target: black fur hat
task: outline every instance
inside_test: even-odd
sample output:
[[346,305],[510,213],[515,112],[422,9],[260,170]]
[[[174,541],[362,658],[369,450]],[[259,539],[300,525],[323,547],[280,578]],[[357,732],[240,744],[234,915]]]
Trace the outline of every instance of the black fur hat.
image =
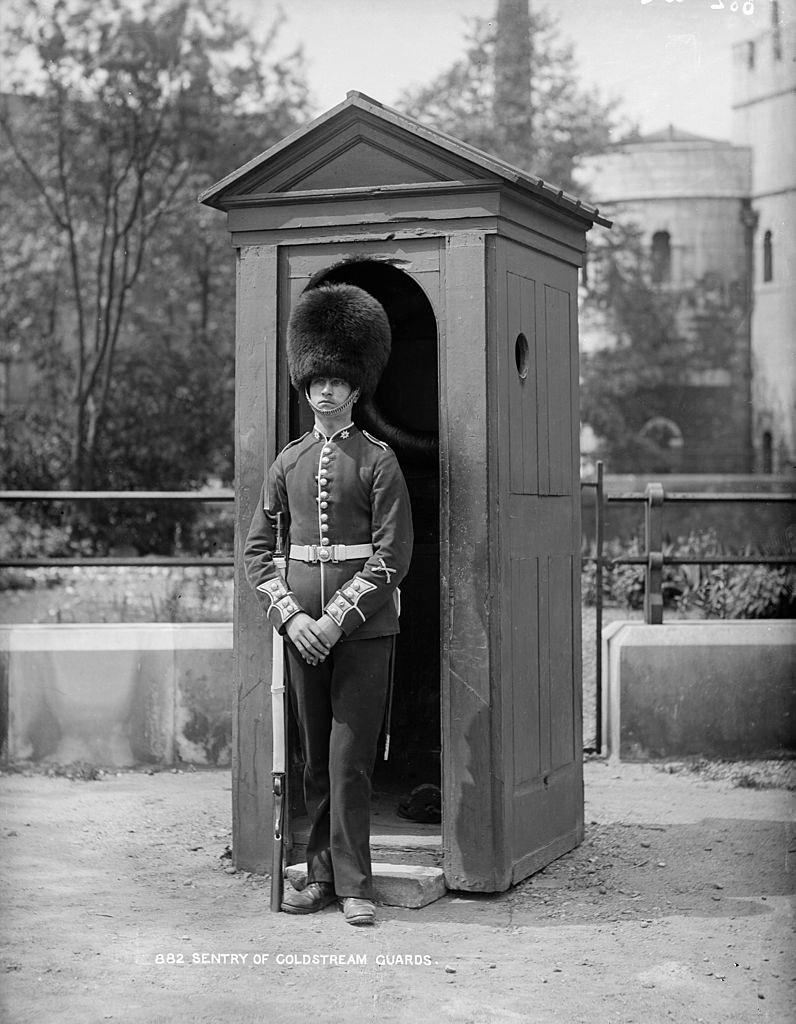
[[373,394],[390,355],[391,333],[388,318],[381,304],[361,288],[347,284],[328,284],[312,288],[303,294],[292,311],[287,330],[287,358],[292,385],[302,391],[314,377],[338,377],[360,390],[362,398]]

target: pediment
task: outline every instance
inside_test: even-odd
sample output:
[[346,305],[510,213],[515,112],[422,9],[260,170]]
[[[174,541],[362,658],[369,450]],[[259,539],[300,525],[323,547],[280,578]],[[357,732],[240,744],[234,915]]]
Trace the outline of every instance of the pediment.
[[325,141],[316,139],[311,151],[304,158],[292,163],[282,175],[271,172],[265,181],[255,182],[253,191],[275,191],[282,192],[324,189],[359,188],[458,180],[453,178],[456,168],[444,164],[430,154],[421,152],[401,144],[400,140],[369,129],[357,123],[348,130]]
[[355,106],[349,106],[313,129],[300,133],[257,158],[244,168],[223,192],[223,198],[228,201],[235,197],[280,194],[321,190],[362,189],[382,186],[476,180],[474,170],[466,160],[456,159],[423,138],[415,137]]
[[393,187],[436,187],[449,183],[470,186],[482,181],[494,186],[506,182],[529,198],[562,208],[582,221],[608,224],[591,208],[529,174],[452,137],[425,126],[357,92],[351,92],[345,101],[239,168],[199,196],[201,202],[222,210],[283,199],[290,202],[290,193],[328,194]]

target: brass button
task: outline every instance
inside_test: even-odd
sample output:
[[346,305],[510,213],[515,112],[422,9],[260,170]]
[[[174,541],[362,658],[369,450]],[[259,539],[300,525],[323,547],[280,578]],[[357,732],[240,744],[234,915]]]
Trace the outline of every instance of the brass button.
[[324,477],[322,477],[319,482],[321,487],[325,487],[328,483],[328,479]]
[[330,542],[328,538],[324,537],[321,540],[321,544],[325,546],[330,544]]
[[320,527],[321,532],[327,532],[328,530],[328,525],[323,523],[322,523]]
[[329,493],[325,491],[320,492],[320,497],[322,501],[328,499],[329,497]]
[[319,506],[323,509],[328,508],[328,502],[326,501],[321,501]]

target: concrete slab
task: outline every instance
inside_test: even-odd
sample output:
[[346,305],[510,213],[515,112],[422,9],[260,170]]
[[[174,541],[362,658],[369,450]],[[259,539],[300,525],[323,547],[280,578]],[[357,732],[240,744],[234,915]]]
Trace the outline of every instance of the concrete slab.
[[[383,905],[410,908],[420,908],[440,899],[447,891],[442,869],[425,866],[374,862],[372,866],[376,902]],[[306,883],[306,868],[302,865],[290,865],[285,873],[287,879],[294,888],[301,889]]]
[[232,682],[232,623],[128,623],[124,624],[28,624],[0,626],[0,745],[3,757],[12,761],[46,761],[65,765],[77,761],[107,767],[184,762],[203,765],[224,765],[230,762]]
[[698,756],[729,758],[770,756],[789,752],[796,748],[796,689],[793,684],[796,667],[796,622],[789,620],[681,620],[655,625],[626,621],[612,623],[603,634],[603,747],[612,759],[638,760]]

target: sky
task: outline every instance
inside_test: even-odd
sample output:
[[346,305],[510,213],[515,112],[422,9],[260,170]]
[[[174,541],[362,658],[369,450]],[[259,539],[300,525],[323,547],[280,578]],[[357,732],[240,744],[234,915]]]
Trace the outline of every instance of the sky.
[[[770,0],[606,0],[530,0],[533,9],[546,9],[558,19],[562,38],[573,42],[581,83],[605,99],[620,98],[622,113],[647,133],[671,125],[712,138],[732,138],[731,50],[733,43],[760,35],[770,24]],[[468,18],[494,16],[498,0],[284,0],[282,7],[287,19],[276,52],[288,52],[302,44],[317,114],[339,103],[352,88],[389,105],[394,105],[403,89],[427,83],[464,55]],[[233,5],[256,31],[270,25],[279,6],[276,0],[233,0]],[[791,21],[796,15],[796,0],[780,0],[781,19]]]

